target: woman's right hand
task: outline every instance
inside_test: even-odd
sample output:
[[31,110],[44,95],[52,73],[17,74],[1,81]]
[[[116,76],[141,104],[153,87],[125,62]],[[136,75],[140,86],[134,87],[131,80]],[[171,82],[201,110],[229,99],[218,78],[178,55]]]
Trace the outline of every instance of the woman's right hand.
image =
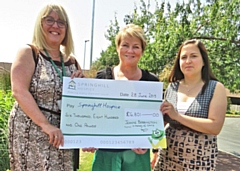
[[90,148],[82,148],[82,151],[85,152],[89,152],[93,153],[97,150],[99,149],[92,147],[88,147]]
[[45,124],[43,127],[42,125],[42,129],[49,137],[49,143],[53,145],[54,147],[59,148],[60,144],[62,147],[64,144],[64,140],[62,132],[60,129],[54,126],[49,123]]
[[164,116],[165,115],[167,114],[172,120],[176,120],[178,118],[179,114],[174,108],[174,107],[170,102],[166,101],[165,101],[161,104],[160,109],[160,110]]

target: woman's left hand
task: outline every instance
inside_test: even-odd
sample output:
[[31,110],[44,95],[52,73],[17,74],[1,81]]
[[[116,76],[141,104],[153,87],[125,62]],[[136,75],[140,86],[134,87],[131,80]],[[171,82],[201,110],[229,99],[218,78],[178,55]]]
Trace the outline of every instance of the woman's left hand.
[[74,71],[71,76],[71,79],[75,78],[73,77],[80,78],[85,78],[85,76],[82,72],[82,70],[76,70],[78,71]]
[[164,101],[161,106],[160,109],[160,110],[164,116],[166,114],[173,120],[177,120],[177,118],[179,115],[179,114],[174,108],[172,104],[167,101]]
[[82,151],[85,152],[89,152],[93,153],[97,150],[99,149],[92,147],[88,147],[90,148],[82,148]]
[[132,149],[132,151],[133,151],[137,154],[145,154],[146,153],[148,149],[144,149],[138,148],[136,149]]
[[151,161],[151,168],[154,169],[154,167],[157,161],[158,155],[158,153],[154,153]]

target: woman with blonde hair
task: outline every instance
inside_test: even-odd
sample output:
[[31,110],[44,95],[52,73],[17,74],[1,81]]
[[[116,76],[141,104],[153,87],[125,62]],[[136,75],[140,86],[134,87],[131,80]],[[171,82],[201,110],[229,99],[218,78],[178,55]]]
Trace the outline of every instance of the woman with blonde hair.
[[[98,71],[96,78],[101,79],[127,80],[146,81],[159,81],[157,77],[151,73],[138,67],[138,63],[140,60],[146,47],[146,41],[143,29],[138,26],[133,24],[129,24],[124,27],[117,35],[115,40],[116,48],[120,62],[116,67],[108,68]],[[92,168],[92,171],[151,171],[150,162],[150,151],[147,149],[135,148],[137,149],[100,149],[96,150],[96,152],[94,148],[86,148],[82,150],[84,151],[95,152],[95,155]]]
[[80,66],[72,54],[74,49],[70,25],[67,13],[61,5],[53,4],[49,4],[42,9],[37,18],[34,30],[32,44],[22,47],[18,52],[11,69],[11,73],[12,93],[16,100],[12,109],[9,119],[9,147],[10,165],[11,171],[69,171],[73,170],[73,150],[60,150],[59,148],[64,142],[63,135],[60,129],[61,105],[62,88],[64,76],[69,77],[83,77]]

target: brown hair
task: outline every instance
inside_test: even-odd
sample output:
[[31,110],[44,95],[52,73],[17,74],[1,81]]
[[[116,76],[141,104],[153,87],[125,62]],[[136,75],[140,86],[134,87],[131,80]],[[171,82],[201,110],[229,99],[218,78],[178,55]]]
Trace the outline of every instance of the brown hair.
[[176,59],[175,60],[173,68],[169,76],[168,81],[171,82],[175,82],[184,79],[184,76],[180,68],[180,64],[179,63],[181,51],[183,47],[189,44],[195,44],[198,48],[201,54],[204,65],[202,68],[201,73],[201,77],[204,82],[204,85],[202,89],[202,93],[204,93],[204,91],[206,88],[210,80],[217,80],[217,79],[214,74],[213,74],[210,66],[210,62],[208,56],[207,51],[204,45],[201,41],[194,39],[189,39],[191,40],[187,40],[184,42],[182,44],[179,48]]

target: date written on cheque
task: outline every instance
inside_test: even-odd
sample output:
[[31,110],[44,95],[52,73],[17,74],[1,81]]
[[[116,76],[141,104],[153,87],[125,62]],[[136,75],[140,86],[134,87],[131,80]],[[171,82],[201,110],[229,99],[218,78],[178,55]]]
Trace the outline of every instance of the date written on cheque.
[[155,94],[147,93],[149,94],[138,93],[130,92],[132,93],[127,93],[121,92],[120,94],[121,98],[122,96],[127,97],[133,97],[148,98],[157,98],[157,95]]

